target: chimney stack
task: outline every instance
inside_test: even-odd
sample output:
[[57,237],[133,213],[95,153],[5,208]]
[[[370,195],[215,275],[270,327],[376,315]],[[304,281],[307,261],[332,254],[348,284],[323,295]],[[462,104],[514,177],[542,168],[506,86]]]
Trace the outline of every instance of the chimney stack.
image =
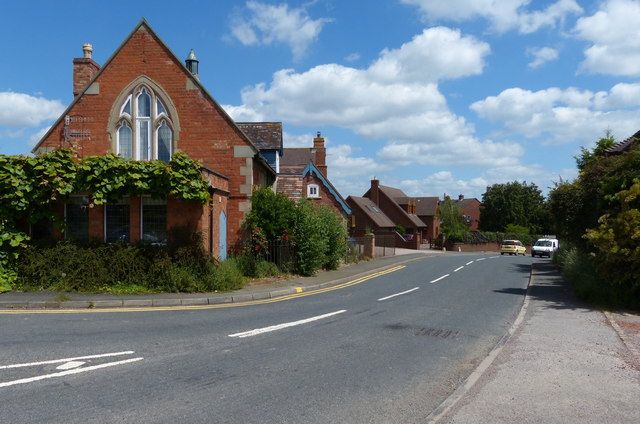
[[317,137],[313,139],[314,160],[315,165],[325,177],[328,177],[328,172],[326,162],[326,150],[324,142],[325,142],[324,138],[321,135],[320,131],[317,131]]
[[75,97],[79,95],[98,72],[100,70],[100,66],[92,59],[92,44],[83,44],[83,57],[73,59],[73,96]]
[[369,197],[372,202],[378,206],[379,206],[379,180],[374,176],[375,177],[371,180],[370,197]]

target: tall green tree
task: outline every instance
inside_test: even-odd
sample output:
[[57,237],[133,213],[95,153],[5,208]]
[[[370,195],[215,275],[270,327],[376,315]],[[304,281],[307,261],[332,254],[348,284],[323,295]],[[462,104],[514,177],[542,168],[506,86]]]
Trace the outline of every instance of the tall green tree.
[[465,235],[470,232],[465,222],[460,209],[450,197],[446,196],[444,200],[440,205],[441,221],[441,232],[445,234],[447,241],[464,241]]
[[479,226],[484,231],[505,231],[510,224],[528,228],[531,233],[541,233],[546,229],[545,216],[545,200],[537,186],[532,183],[514,181],[506,184],[495,184],[488,187],[482,198],[480,221]]

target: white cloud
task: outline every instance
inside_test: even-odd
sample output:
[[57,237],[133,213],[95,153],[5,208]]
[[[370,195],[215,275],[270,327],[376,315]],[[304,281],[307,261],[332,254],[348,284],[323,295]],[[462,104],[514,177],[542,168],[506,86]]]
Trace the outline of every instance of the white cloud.
[[17,127],[29,127],[38,126],[44,121],[58,118],[65,108],[63,104],[58,100],[50,100],[40,97],[34,97],[27,94],[8,92],[0,92],[0,126]]
[[[634,84],[618,85],[612,88],[610,92],[593,92],[588,90],[551,88],[535,92],[518,88],[511,88],[503,91],[499,94],[474,103],[470,106],[479,116],[494,122],[502,122],[504,129],[500,132],[504,135],[523,135],[530,138],[548,135],[550,143],[566,143],[579,140],[591,140],[605,128],[615,128],[620,134],[633,134],[637,129],[637,117],[640,97],[633,97],[634,92],[640,93],[640,85]],[[634,109],[612,109],[620,106]]]
[[574,31],[579,38],[592,43],[585,51],[585,60],[581,63],[580,68],[583,72],[627,76],[640,76],[640,39],[637,34],[640,23],[640,2],[632,0],[609,0],[602,5],[601,9],[592,16],[580,18],[576,24]]
[[430,22],[444,20],[459,22],[480,18],[488,20],[495,31],[500,32],[516,29],[521,33],[526,34],[534,32],[543,27],[553,27],[562,22],[568,14],[582,14],[582,9],[575,0],[559,0],[542,10],[531,10],[526,7],[532,2],[528,0],[450,0],[446,1],[420,0],[399,0],[403,3],[417,6],[424,16],[426,20]]
[[46,127],[41,129],[37,132],[33,134],[29,137],[28,144],[29,147],[32,148],[36,146],[36,145],[49,130],[52,126],[48,126]]
[[255,1],[246,1],[246,12],[243,17],[239,14],[231,18],[231,35],[245,45],[270,45],[276,43],[282,43],[289,46],[296,60],[302,57],[310,44],[316,41],[324,25],[332,20],[327,18],[311,19],[304,8],[291,8],[285,3],[278,5],[271,5]]
[[399,185],[404,192],[411,196],[435,196],[442,199],[445,193],[453,198],[457,198],[458,194],[463,194],[467,198],[471,198],[475,197],[480,199],[488,184],[488,181],[482,177],[477,177],[467,180],[457,179],[451,171],[440,171],[421,179],[402,180]]
[[387,139],[390,143],[387,150],[379,159],[407,163],[421,163],[432,160],[413,155],[416,151],[444,161],[473,162],[478,154],[483,158],[505,148],[493,143],[480,143],[471,136],[473,129],[463,118],[451,112],[437,84],[439,80],[474,75],[482,72],[485,56],[489,54],[489,45],[472,37],[463,36],[460,32],[437,26],[424,31],[397,49],[385,49],[368,69],[360,69],[334,64],[319,65],[300,74],[288,68],[274,73],[270,86],[262,83],[243,89],[241,94],[243,102],[242,106],[224,106],[235,119],[280,120],[297,126],[324,126],[331,125],[346,128],[363,137],[374,140]]
[[[285,148],[292,148],[313,147],[313,140],[314,136],[310,134],[290,134],[285,131],[283,134],[283,144]],[[327,144],[326,137],[325,139],[325,144]]]
[[435,82],[441,80],[458,78],[482,73],[485,63],[484,57],[489,54],[490,48],[488,44],[478,40],[472,36],[462,36],[460,31],[454,30],[444,27],[436,27],[427,29],[399,48],[391,50],[387,49],[383,50],[379,58],[368,70],[374,80],[388,82]]
[[527,51],[528,55],[534,58],[528,65],[531,68],[535,69],[547,62],[557,59],[559,55],[558,50],[550,47],[542,47],[540,48],[532,48]]

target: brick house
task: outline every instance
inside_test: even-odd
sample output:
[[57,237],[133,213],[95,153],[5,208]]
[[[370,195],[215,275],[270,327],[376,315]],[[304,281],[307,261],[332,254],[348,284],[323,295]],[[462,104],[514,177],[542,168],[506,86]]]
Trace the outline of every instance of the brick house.
[[455,204],[460,210],[462,214],[463,218],[471,231],[479,231],[480,209],[481,202],[475,198],[465,199],[464,195],[460,194],[458,198],[455,202]]
[[407,213],[411,209],[416,216],[426,225],[426,229],[422,232],[422,239],[426,242],[431,242],[435,240],[440,233],[440,199],[437,197],[399,197],[394,199]]
[[134,242],[145,240],[164,242],[176,231],[196,231],[202,233],[204,245],[213,256],[224,258],[228,249],[237,246],[241,238],[241,224],[251,207],[251,194],[254,185],[271,185],[276,175],[251,140],[205,89],[198,77],[198,60],[192,50],[183,64],[143,18],[102,67],[92,59],[92,46],[83,45],[84,57],[73,60],[73,101],[34,148],[35,154],[58,148],[73,148],[79,156],[102,155],[111,152],[137,160],[155,159],[169,161],[174,152],[181,151],[203,164],[202,173],[210,185],[211,202],[205,206],[172,198],[158,199],[130,196],[112,204],[89,209],[84,207],[86,196],[73,196],[61,207],[69,229],[67,234],[80,239],[100,239],[108,242],[118,239]]
[[[417,214],[419,203],[416,198],[409,197],[400,189],[380,185],[378,180],[374,178],[371,182],[371,188],[361,197],[348,196],[347,202],[354,211],[350,224],[350,235],[359,236],[368,231],[375,233],[384,233],[389,236],[388,226],[389,222],[393,223],[391,232],[397,238],[396,247],[402,247],[419,248],[420,243],[429,237],[429,227]],[[405,234],[415,235],[415,239],[410,246],[404,246],[402,235],[395,232],[398,224],[405,228]],[[384,215],[384,220],[380,215]]]
[[324,139],[319,132],[313,141],[313,148],[283,148],[282,124],[278,122],[242,122],[237,125],[248,135],[277,174],[276,185],[276,193],[282,193],[296,201],[304,197],[311,199],[316,203],[325,204],[331,207],[346,219],[351,214],[351,210],[344,199],[328,178],[328,168],[326,164],[326,151]]

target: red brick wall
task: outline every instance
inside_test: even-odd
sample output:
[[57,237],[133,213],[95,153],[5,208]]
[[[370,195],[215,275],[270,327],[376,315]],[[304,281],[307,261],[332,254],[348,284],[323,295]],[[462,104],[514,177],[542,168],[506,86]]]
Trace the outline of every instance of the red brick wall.
[[346,218],[344,211],[339,203],[334,196],[321,181],[320,179],[312,175],[308,174],[303,179],[302,197],[307,197],[307,188],[309,184],[317,184],[319,191],[319,198],[313,198],[312,200],[316,203],[324,204],[329,206],[333,208],[337,213]]

